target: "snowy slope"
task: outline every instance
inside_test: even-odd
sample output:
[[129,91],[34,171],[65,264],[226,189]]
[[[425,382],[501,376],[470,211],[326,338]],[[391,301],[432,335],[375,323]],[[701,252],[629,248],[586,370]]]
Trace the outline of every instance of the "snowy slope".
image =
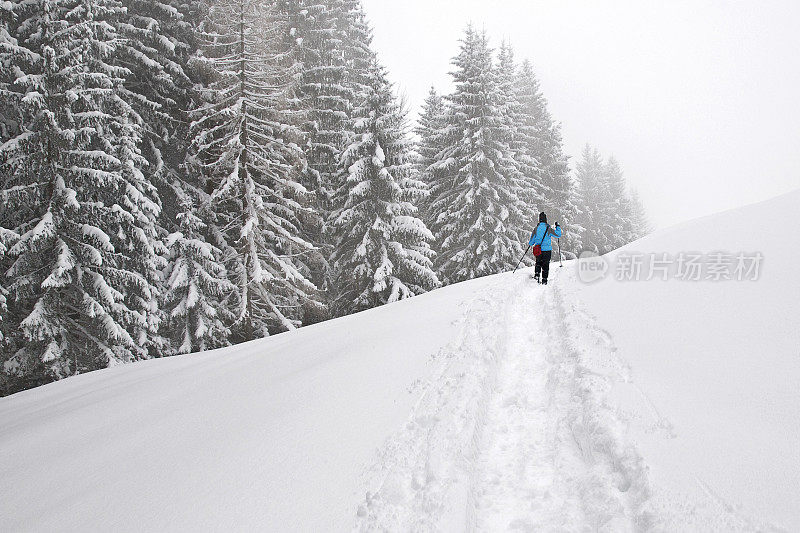
[[485,279],[472,284],[446,288],[412,300],[235,347],[205,353],[142,362],[83,375],[0,399],[0,531],[37,530],[263,530],[344,530],[352,527],[356,505],[362,498],[360,474],[386,436],[405,421],[415,399],[407,391],[415,380],[426,375],[429,359],[453,334],[453,321],[476,290],[492,281]]
[[87,374],[0,399],[0,531],[47,530],[373,530],[691,530],[744,531],[775,528],[800,529],[798,439],[800,363],[798,251],[785,246],[800,229],[800,192],[663,231],[628,247],[644,252],[761,250],[765,256],[762,278],[756,282],[578,282],[574,263],[552,269],[554,283],[544,288],[531,283],[528,271],[502,274],[455,285],[403,302],[228,349],[140,363]]
[[[691,251],[762,252],[764,259],[758,281],[660,281],[620,282],[610,277],[596,284],[580,286],[579,297],[602,326],[611,333],[619,352],[631,367],[635,388],[642,390],[657,412],[633,409],[639,421],[637,447],[647,459],[653,482],[685,491],[693,486],[746,515],[756,517],[793,531],[800,531],[800,263],[800,190],[771,200],[689,222],[652,235],[617,251],[623,255],[635,252],[676,254]],[[655,421],[673,433],[674,439],[658,439],[658,432],[646,431],[647,423]]]

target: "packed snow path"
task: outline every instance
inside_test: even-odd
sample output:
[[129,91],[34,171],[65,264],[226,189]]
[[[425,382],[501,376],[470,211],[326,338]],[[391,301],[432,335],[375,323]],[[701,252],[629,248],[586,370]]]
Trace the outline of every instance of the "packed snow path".
[[[649,400],[631,383],[629,367],[617,357],[611,337],[578,308],[557,281],[547,286],[537,286],[526,271],[513,276],[501,276],[468,303],[457,340],[435,355],[439,370],[431,381],[417,384],[421,396],[406,427],[387,441],[369,475],[373,488],[357,511],[356,530],[470,531],[641,531],[691,527],[744,531],[762,529],[741,517],[713,495],[701,503],[652,498],[645,464],[627,437],[628,420],[606,398],[614,384],[632,387],[644,403]],[[671,425],[651,406],[650,430],[671,438]]]
[[[614,420],[596,397],[609,379],[624,379],[624,368],[612,364],[603,369],[602,360],[590,360],[591,353],[579,351],[569,343],[570,333],[576,334],[577,325],[569,323],[558,286],[524,291],[515,303],[521,312],[508,315],[508,345],[504,355],[498,362],[498,378],[490,401],[483,449],[477,465],[478,481],[474,486],[476,527],[481,530],[573,528],[597,530],[605,525],[618,530],[646,524],[647,519],[640,509],[647,496],[645,479],[638,455],[615,437]],[[609,354],[603,338],[596,342],[604,356]]]
[[[575,318],[582,316],[568,308],[557,284],[537,286],[525,271],[507,287],[490,286],[470,304],[470,313],[465,317],[459,341],[436,356],[443,362],[439,378],[427,385],[408,427],[389,444],[375,470],[381,486],[358,511],[360,528],[416,529],[461,528],[472,530],[613,529],[617,530],[646,528],[648,517],[641,507],[649,496],[642,462],[634,449],[621,440],[617,422],[601,396],[612,380],[627,380],[627,369],[616,361],[608,339]],[[580,338],[589,349],[573,346],[574,338]]]

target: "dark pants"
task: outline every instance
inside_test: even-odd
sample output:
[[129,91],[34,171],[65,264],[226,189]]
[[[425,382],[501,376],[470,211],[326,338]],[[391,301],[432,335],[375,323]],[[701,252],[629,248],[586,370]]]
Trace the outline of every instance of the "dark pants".
[[535,274],[537,277],[541,274],[541,281],[547,281],[549,273],[549,266],[551,259],[552,251],[548,250],[549,251],[542,251],[540,255],[536,258],[535,267]]

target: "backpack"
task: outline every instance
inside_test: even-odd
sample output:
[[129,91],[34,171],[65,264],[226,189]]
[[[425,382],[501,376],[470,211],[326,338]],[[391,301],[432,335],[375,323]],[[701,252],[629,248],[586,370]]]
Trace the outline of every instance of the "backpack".
[[542,252],[541,247],[541,243],[542,245],[545,238],[546,238],[549,231],[549,224],[546,224],[546,229],[542,238],[539,244],[535,245],[533,248],[533,255],[536,257],[540,256]]

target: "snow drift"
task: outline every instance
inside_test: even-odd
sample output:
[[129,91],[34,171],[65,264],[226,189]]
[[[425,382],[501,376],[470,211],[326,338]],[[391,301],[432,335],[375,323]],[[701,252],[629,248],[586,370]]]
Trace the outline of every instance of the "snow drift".
[[553,282],[545,288],[532,283],[526,270],[474,280],[381,308],[223,350],[143,362],[90,373],[0,399],[0,530],[347,530],[351,529],[610,530],[742,530],[800,528],[800,446],[800,355],[798,251],[790,242],[800,229],[800,192],[663,230],[618,252],[761,251],[765,257],[760,279],[752,282],[604,281],[586,286],[577,280],[573,263],[551,269]]

